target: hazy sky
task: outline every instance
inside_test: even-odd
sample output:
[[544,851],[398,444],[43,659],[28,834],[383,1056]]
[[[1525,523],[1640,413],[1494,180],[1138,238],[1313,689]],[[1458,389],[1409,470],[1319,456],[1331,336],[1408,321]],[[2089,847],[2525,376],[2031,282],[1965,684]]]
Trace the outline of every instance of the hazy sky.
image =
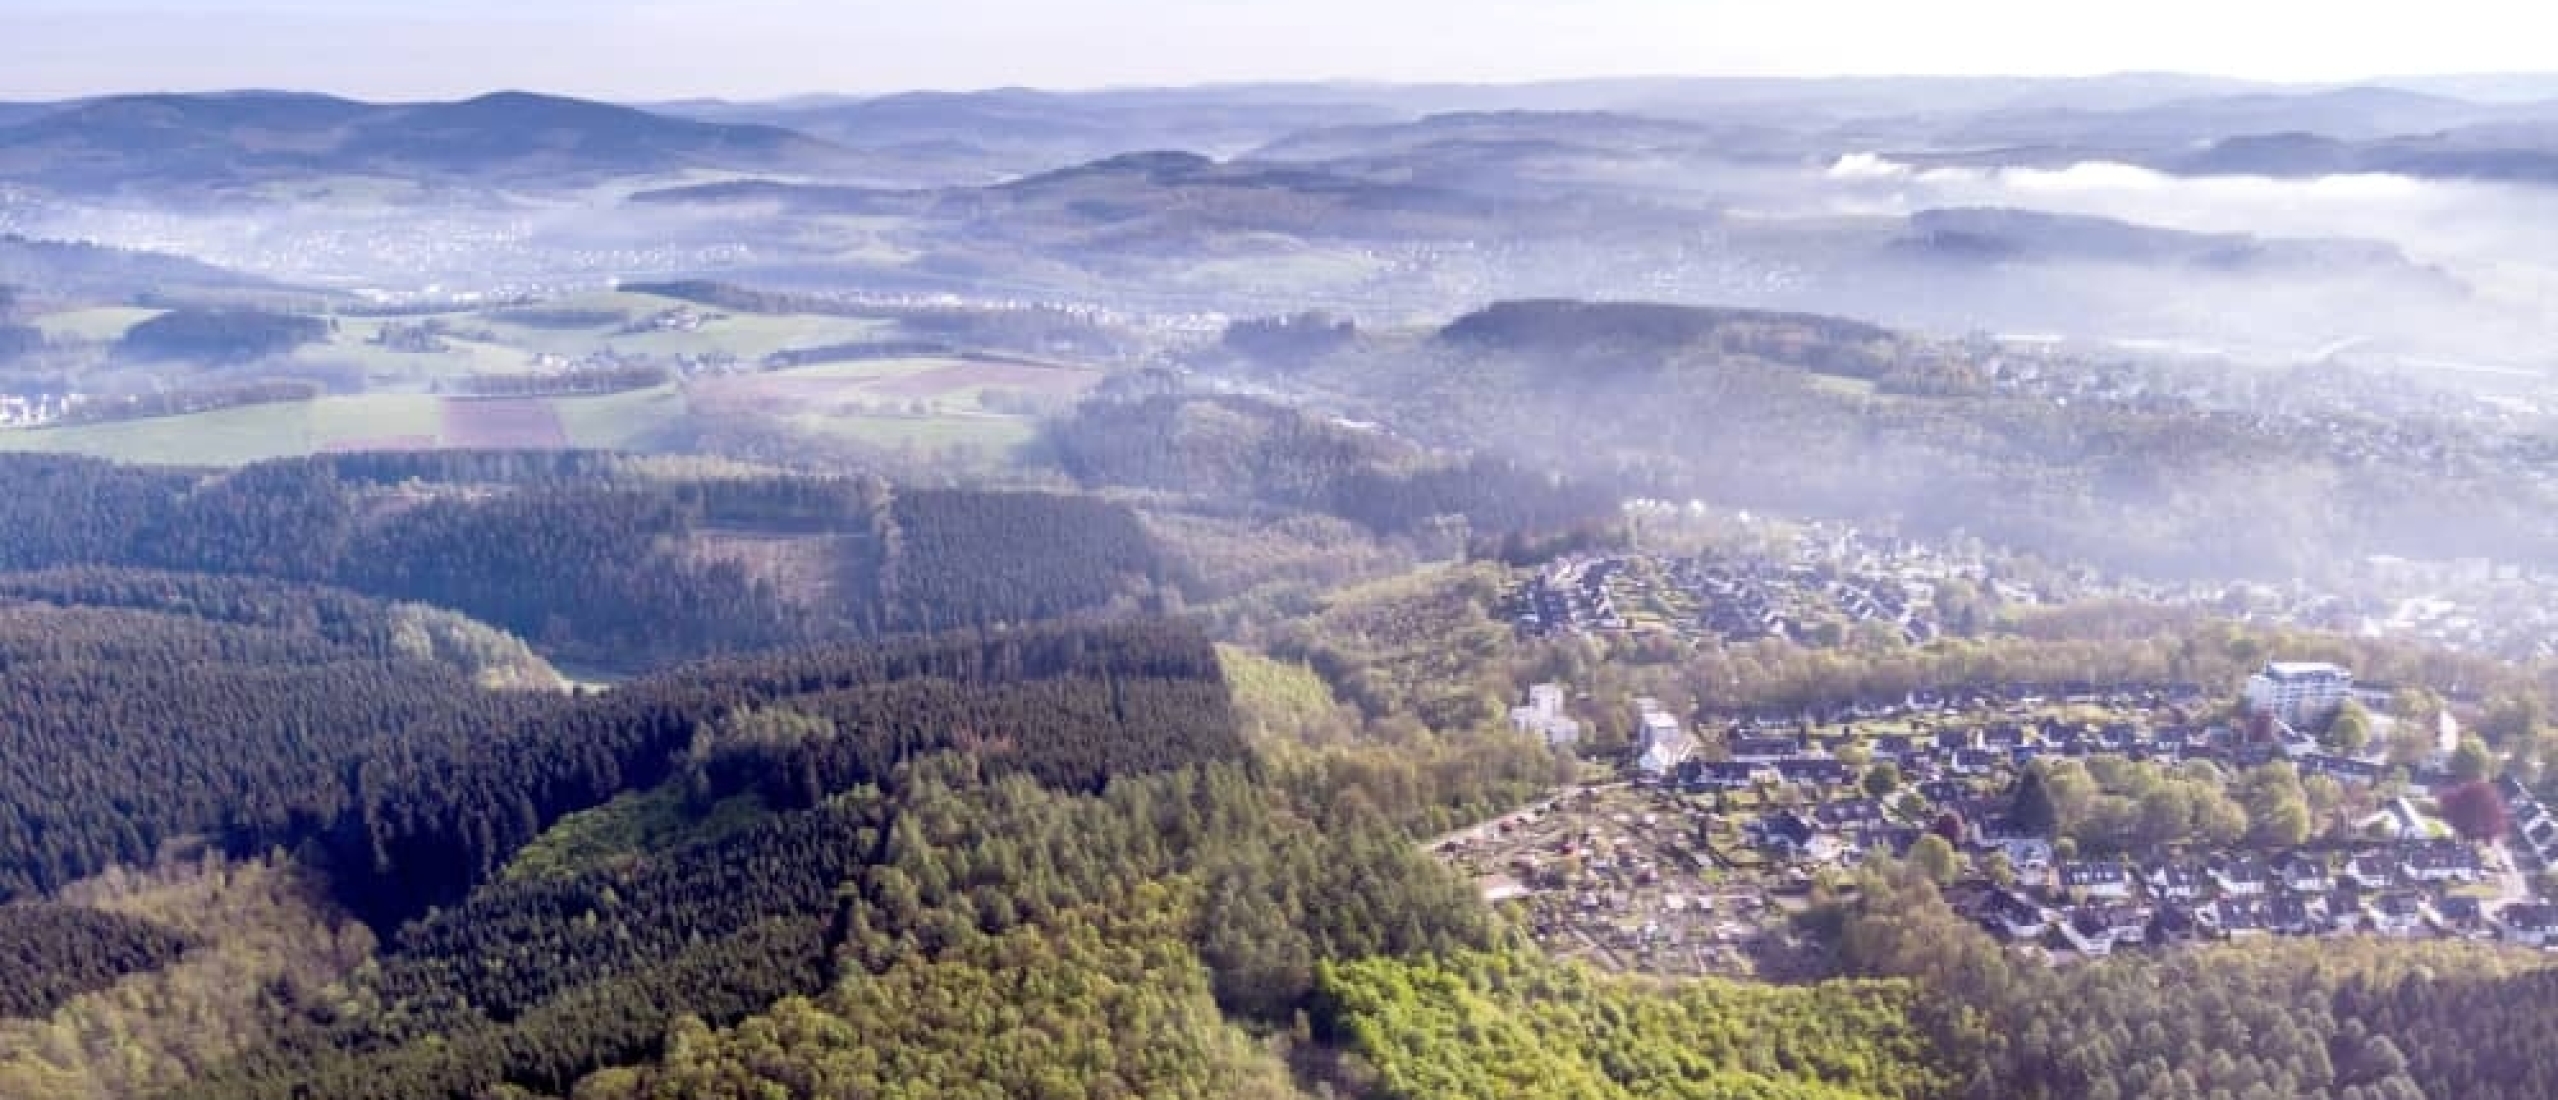
[[383,98],[425,98],[513,87],[630,99],[1030,85],[1060,87],[1322,78],[1495,81],[1606,75],[1909,73],[2085,74],[2129,70],[2183,70],[2277,79],[2330,80],[2386,73],[2524,71],[2551,67],[2544,28],[2522,0],[2101,0],[1132,0],[206,0],[0,0],[0,98],[38,98],[109,91],[284,87]]

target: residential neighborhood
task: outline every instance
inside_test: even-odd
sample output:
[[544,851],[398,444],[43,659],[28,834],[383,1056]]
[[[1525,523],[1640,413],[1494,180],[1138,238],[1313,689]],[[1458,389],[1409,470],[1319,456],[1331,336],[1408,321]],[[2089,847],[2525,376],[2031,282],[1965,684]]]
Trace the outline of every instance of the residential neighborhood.
[[38,393],[34,394],[0,394],[0,427],[23,428],[39,427],[57,422],[69,414],[81,402],[81,395],[75,394]]
[[[1998,613],[2110,601],[2180,609],[2254,623],[2417,641],[2519,661],[2558,657],[2558,575],[2547,567],[2481,559],[2425,561],[2393,557],[2369,557],[2346,577],[2324,584],[2166,583],[2076,569],[2056,569],[1980,546],[1944,544],[1819,523],[1778,525],[1741,514],[1707,517],[1728,546],[1691,554],[1633,552],[1565,555],[1543,565],[1514,593],[1509,614],[1523,636],[1658,635],[1733,643],[1779,639],[1810,646],[1834,646],[1887,636],[1912,644],[1989,629]],[[1658,501],[1632,501],[1626,511],[1636,525],[1691,521],[1688,508]]]
[[[2535,872],[2558,861],[2558,817],[2509,779],[2490,787],[2512,828],[2495,840],[2465,839],[2429,793],[2455,785],[2439,758],[2412,770],[2328,750],[2305,731],[2355,697],[2350,669],[2308,662],[2273,661],[2236,691],[2233,712],[2193,685],[2154,685],[2058,693],[2022,686],[1948,693],[1815,718],[1684,720],[1653,698],[1634,701],[1635,742],[1618,775],[1437,841],[1433,851],[1481,882],[1488,898],[1522,906],[1534,935],[1550,949],[1630,971],[1767,975],[1800,964],[1789,923],[1817,882],[1832,882],[1870,858],[1906,859],[1929,836],[1952,853],[1944,892],[1958,910],[2019,948],[2086,957],[2202,940],[2325,935],[2497,939],[2536,947],[2558,945],[2558,909],[2537,890]],[[2321,792],[2291,831],[2246,817],[2213,826],[2151,821],[2158,798],[2211,798],[2234,812],[2259,789],[2294,791]],[[2055,802],[2041,787],[2090,783],[2097,800],[2116,797],[2108,785],[2155,780],[2175,790],[2122,802],[2120,824],[2034,820]],[[1543,683],[1512,714],[1514,726],[1565,752],[1582,745],[1567,686]]]

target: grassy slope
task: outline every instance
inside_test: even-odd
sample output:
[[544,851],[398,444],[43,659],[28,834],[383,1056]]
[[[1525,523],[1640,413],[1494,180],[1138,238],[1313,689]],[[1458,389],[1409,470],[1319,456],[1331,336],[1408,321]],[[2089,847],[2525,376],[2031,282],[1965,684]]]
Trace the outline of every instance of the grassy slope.
[[674,384],[649,389],[590,398],[561,399],[553,401],[572,447],[642,451],[650,447],[684,419],[688,411],[683,393]]
[[520,881],[558,878],[668,850],[687,843],[714,840],[755,824],[766,811],[752,795],[727,799],[707,807],[694,807],[674,785],[625,794],[604,805],[563,818],[515,856],[500,874],[505,880]]
[[0,432],[0,450],[60,452],[109,457],[133,462],[187,465],[237,465],[267,459],[311,452],[311,407],[303,402],[240,407],[192,415],[46,429]]
[[36,317],[33,322],[49,339],[106,342],[118,339],[135,324],[160,315],[161,310],[127,307],[101,307],[52,313]]
[[1249,735],[1260,743],[1316,740],[1344,724],[1341,706],[1324,680],[1305,664],[1277,660],[1241,646],[1219,644],[1219,662],[1233,694],[1237,712]]
[[[228,466],[312,453],[332,445],[361,445],[386,441],[441,437],[443,399],[423,394],[369,394],[235,408],[188,415],[46,429],[0,431],[0,451],[75,453],[149,463]],[[684,416],[683,398],[672,386],[602,397],[553,399],[574,446],[618,449],[644,446]]]

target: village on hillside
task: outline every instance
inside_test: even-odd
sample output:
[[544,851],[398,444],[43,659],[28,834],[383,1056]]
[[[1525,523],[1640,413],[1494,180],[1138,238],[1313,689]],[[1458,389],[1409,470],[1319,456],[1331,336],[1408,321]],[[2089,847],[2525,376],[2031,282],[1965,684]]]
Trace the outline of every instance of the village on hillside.
[[[2186,609],[2232,619],[2360,636],[2402,638],[2519,661],[2558,656],[2558,580],[2540,567],[2475,559],[2432,561],[2377,556],[2360,562],[2349,587],[2236,583],[2163,583],[2105,574],[2083,567],[2061,568],[1977,546],[1942,544],[1824,524],[1777,524],[1745,516],[1715,516],[1717,526],[1741,532],[1746,544],[1687,554],[1640,552],[1566,555],[1537,568],[1511,600],[1512,625],[1533,638],[1583,634],[1659,635],[1733,643],[1775,639],[1816,646],[1842,645],[1867,637],[1921,644],[1948,634],[1973,634],[1999,613],[2107,601]],[[1681,518],[1682,507],[1638,500],[1627,507],[1634,520]]]
[[[2332,665],[2276,661],[2248,680],[2236,704],[2217,707],[2195,686],[2128,687],[2049,694],[2024,687],[1924,695],[1827,719],[1691,721],[1648,699],[1635,702],[1636,743],[1617,775],[1436,841],[1436,855],[1479,881],[1487,898],[1515,907],[1547,950],[1634,972],[1786,976],[1815,966],[1791,921],[1815,892],[1871,858],[1909,859],[1929,867],[1957,909],[2020,949],[2079,958],[2205,939],[2346,935],[2491,939],[2558,948],[2558,909],[2543,894],[2540,872],[2558,859],[2558,819],[2513,781],[2457,776],[2458,723],[2443,718],[2438,750],[2413,769],[2392,767],[2382,756],[2336,753],[2308,733],[2363,701],[2349,671]],[[1584,738],[1565,685],[1543,684],[1511,715],[1514,727],[1566,751]]]

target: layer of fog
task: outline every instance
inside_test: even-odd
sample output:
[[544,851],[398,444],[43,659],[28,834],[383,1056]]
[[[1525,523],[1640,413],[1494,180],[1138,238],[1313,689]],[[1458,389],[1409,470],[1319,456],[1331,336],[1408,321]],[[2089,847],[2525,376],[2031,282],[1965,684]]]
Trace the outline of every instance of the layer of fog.
[[[2294,344],[2370,335],[2394,344],[2412,360],[2420,350],[2500,363],[2544,363],[2558,306],[2558,189],[2422,179],[2389,174],[2349,174],[2293,179],[2246,176],[2184,177],[2122,163],[2084,162],[2064,167],[1927,167],[1861,152],[1834,161],[1803,213],[1899,216],[1937,207],[2001,207],[2094,216],[2165,229],[2271,238],[2332,238],[2387,242],[2415,264],[2439,270],[2467,288],[2471,299],[2452,307],[2356,292],[2352,286],[2322,286],[2306,273],[2281,280],[2217,280],[2218,285],[2141,288],[2191,297],[2232,294],[2240,297],[2183,310],[2198,316],[2218,315]],[[2096,293],[2101,273],[2079,270],[2049,284],[2077,294]]]
[[1841,212],[1898,213],[1947,206],[2005,206],[2108,217],[2140,224],[2193,231],[2281,237],[2330,237],[2386,240],[2400,246],[2418,263],[2440,265],[2465,277],[2474,269],[2519,265],[2558,268],[2558,189],[2422,179],[2388,174],[2351,174],[2292,179],[2246,176],[2186,177],[2121,163],[2091,161],[2060,168],[2012,167],[1917,167],[1873,154],[1851,154],[1832,163],[1825,176],[1836,188],[1830,206]]

